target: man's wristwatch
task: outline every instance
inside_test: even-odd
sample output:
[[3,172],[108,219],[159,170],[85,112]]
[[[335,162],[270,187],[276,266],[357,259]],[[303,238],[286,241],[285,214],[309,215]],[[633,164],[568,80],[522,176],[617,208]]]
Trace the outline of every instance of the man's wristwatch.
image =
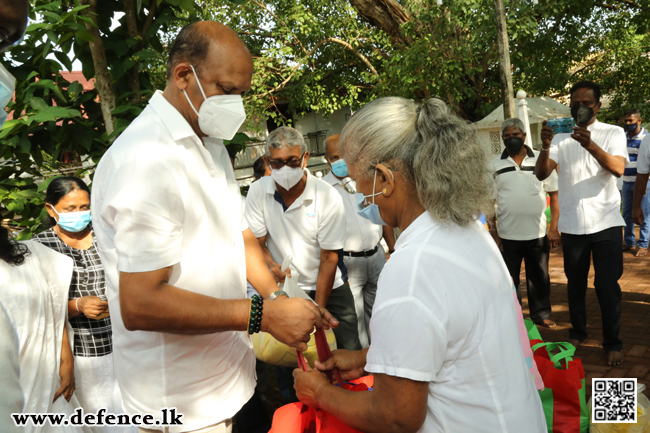
[[278,290],[274,292],[269,296],[268,300],[272,301],[273,300],[280,296],[284,296],[289,297],[289,295],[285,292],[282,290]]

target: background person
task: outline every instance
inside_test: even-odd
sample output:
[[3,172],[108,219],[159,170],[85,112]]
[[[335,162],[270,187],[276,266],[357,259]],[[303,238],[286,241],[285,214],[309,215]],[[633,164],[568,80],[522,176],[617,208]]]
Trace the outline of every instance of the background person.
[[[110,413],[123,413],[122,399],[115,372],[113,358],[111,320],[108,316],[108,304],[106,300],[106,285],[103,266],[100,259],[94,234],[90,222],[90,192],[83,180],[75,177],[59,177],[49,183],[46,194],[46,206],[50,228],[36,235],[33,239],[51,249],[72,259],[74,263],[72,277],[68,293],[67,312],[70,326],[74,335],[72,345],[75,362],[76,391],[78,400],[86,413],[97,413],[100,408],[105,408]],[[108,431],[108,427],[95,426],[91,429],[96,432]]]
[[[326,161],[332,170],[322,179],[335,189],[342,197],[346,219],[346,238],[343,256],[355,305],[358,323],[359,340],[363,349],[370,345],[369,325],[376,294],[378,277],[386,262],[386,256],[380,241],[384,235],[390,253],[394,252],[395,238],[392,227],[378,225],[373,223],[356,212],[355,182],[348,178],[348,172],[345,160],[341,158],[339,146],[339,134],[328,137],[325,142],[326,148]],[[341,184],[348,181],[345,187]]]
[[617,365],[623,362],[622,341],[619,336],[621,317],[621,291],[618,281],[623,271],[621,228],[625,224],[620,212],[621,197],[617,190],[616,179],[622,176],[628,159],[625,132],[619,127],[598,122],[597,115],[601,106],[600,100],[601,88],[596,82],[584,81],[575,84],[571,90],[571,111],[576,123],[573,134],[553,134],[552,128],[544,125],[541,135],[542,148],[535,167],[537,178],[544,181],[558,166],[559,203],[560,211],[559,229],[561,233],[570,315],[572,327],[569,331],[570,342],[577,346],[587,337],[587,315],[585,301],[591,259],[592,255],[595,274],[594,284],[601,310],[604,341],[603,345],[609,365]]
[[[646,129],[641,126],[642,120],[638,109],[634,108],[625,111],[624,115],[625,123],[624,127],[627,137],[627,149],[630,162],[626,165],[623,178],[622,196],[622,212],[625,223],[623,251],[628,251],[638,245],[638,249],[635,253],[635,257],[642,257],[647,255],[650,231],[647,221],[640,225],[640,232],[638,242],[636,242],[636,237],[634,231],[634,223],[632,219],[633,200],[635,185],[637,174],[637,159],[639,152],[639,148],[643,139],[648,133]],[[647,182],[643,185],[647,187]]]
[[[23,413],[60,413],[70,418],[78,404],[73,395],[75,388],[74,364],[66,327],[67,296],[72,270],[72,260],[34,241],[14,242],[9,236],[8,229],[0,226],[0,307],[7,313],[18,340],[20,384],[24,397]],[[31,422],[19,430],[26,433],[42,431],[43,427],[36,427]],[[82,428],[69,425],[59,427],[57,431],[66,432],[79,432]],[[13,426],[13,420],[3,418],[0,422],[4,430]],[[9,388],[8,393],[17,392]]]
[[[534,174],[535,164],[539,153],[524,144],[526,137],[525,128],[522,121],[516,117],[504,121],[502,125],[502,136],[505,146],[504,152],[491,161],[488,168],[494,179],[496,194],[497,216],[489,219],[490,231],[501,251],[504,260],[515,285],[519,302],[522,302],[520,283],[520,270],[523,259],[525,263],[528,302],[531,319],[537,324],[549,328],[557,326],[551,319],[549,260],[550,249],[558,245],[560,240],[558,229],[559,213],[557,175],[555,171],[543,182],[539,181]],[[550,195],[551,223],[549,229],[545,212],[547,206],[546,193]]]
[[284,295],[253,310],[251,300],[246,299],[246,280],[266,299],[279,288],[265,264],[259,244],[243,219],[241,194],[223,140],[232,138],[246,118],[241,95],[250,90],[253,65],[250,53],[234,31],[220,23],[205,21],[188,25],[181,30],[170,48],[167,85],[164,92],[157,91],[141,114],[127,128],[102,157],[94,177],[92,202],[93,224],[106,274],[108,299],[112,320],[116,370],[127,413],[158,413],[162,407],[174,407],[183,415],[184,426],[168,428],[173,433],[202,429],[202,433],[231,431],[231,419],[253,395],[255,358],[248,335],[261,330],[302,351],[314,326],[322,326],[321,315],[330,316],[305,299],[287,299]]
[[263,177],[271,175],[271,170],[266,161],[266,158],[263,156],[257,159],[254,163],[253,167],[255,180],[258,180]]
[[352,294],[341,269],[340,253],[345,244],[346,226],[345,213],[341,197],[326,183],[316,178],[306,169],[309,156],[303,137],[297,130],[289,127],[280,127],[269,134],[266,141],[267,160],[272,170],[272,175],[252,184],[247,197],[245,216],[252,231],[261,245],[266,263],[277,281],[284,281],[285,276],[280,269],[283,260],[291,254],[293,258],[291,267],[299,273],[298,285],[312,297],[319,306],[326,307],[339,322],[338,328],[334,330],[338,347],[360,349],[356,314]]
[[373,392],[350,392],[330,384],[320,371],[294,371],[296,392],[301,401],[311,406],[321,408],[354,428],[367,432],[384,431],[415,432],[519,432],[542,433],[547,431],[542,405],[524,359],[518,332],[516,305],[512,295],[512,282],[498,250],[483,226],[476,222],[476,214],[489,213],[491,206],[486,157],[477,144],[474,129],[452,113],[442,101],[433,98],[420,105],[404,98],[391,97],[377,99],[358,110],[345,126],[341,135],[341,150],[359,194],[365,198],[367,212],[377,215],[390,226],[403,229],[393,254],[382,271],[371,321],[372,341],[370,347],[361,351],[338,351],[324,364],[315,364],[319,369],[340,368],[346,379],[358,377],[366,372],[374,374]]

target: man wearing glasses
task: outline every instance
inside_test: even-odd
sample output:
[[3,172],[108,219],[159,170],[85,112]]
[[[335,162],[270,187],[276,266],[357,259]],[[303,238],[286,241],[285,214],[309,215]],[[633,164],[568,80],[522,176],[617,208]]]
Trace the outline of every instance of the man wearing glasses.
[[293,271],[298,273],[298,285],[310,295],[320,307],[327,308],[339,322],[338,328],[334,330],[338,347],[353,350],[362,349],[359,340],[354,302],[342,260],[342,250],[346,241],[346,218],[341,196],[327,183],[312,176],[306,168],[309,155],[302,135],[294,128],[282,127],[271,132],[266,141],[266,157],[272,171],[271,176],[265,177],[252,184],[248,194],[245,215],[250,228],[260,243],[266,262],[277,281],[283,281],[285,277],[280,265],[288,255],[293,257],[291,269],[287,269],[287,276]]

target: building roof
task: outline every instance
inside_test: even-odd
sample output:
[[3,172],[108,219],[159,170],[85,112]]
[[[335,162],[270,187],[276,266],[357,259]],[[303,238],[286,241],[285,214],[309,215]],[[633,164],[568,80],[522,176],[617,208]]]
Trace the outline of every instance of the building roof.
[[[567,106],[558,102],[552,98],[548,97],[535,97],[531,98],[526,98],[530,124],[541,123],[545,120],[556,118],[571,117],[570,108]],[[500,128],[504,118],[503,104],[502,104],[487,116],[473,125],[478,129],[487,129]],[[515,99],[515,104],[517,103],[517,99]]]

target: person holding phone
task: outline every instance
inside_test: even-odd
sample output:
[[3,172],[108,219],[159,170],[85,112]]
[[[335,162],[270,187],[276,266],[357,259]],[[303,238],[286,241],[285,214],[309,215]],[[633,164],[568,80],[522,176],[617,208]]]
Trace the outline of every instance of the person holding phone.
[[619,365],[625,360],[621,352],[623,342],[619,336],[621,320],[621,291],[618,281],[623,271],[621,228],[625,224],[620,212],[621,198],[616,185],[616,179],[622,177],[628,160],[626,133],[619,127],[598,122],[597,116],[601,107],[601,88],[597,83],[582,80],[571,88],[571,112],[576,124],[572,134],[553,134],[553,130],[545,122],[541,134],[542,148],[535,167],[537,178],[544,181],[558,166],[558,186],[560,211],[559,228],[564,256],[564,267],[568,282],[567,286],[570,315],[572,327],[569,332],[571,343],[577,346],[587,338],[587,317],[585,300],[592,254],[596,279],[594,283],[601,310],[604,342],[608,365]]

